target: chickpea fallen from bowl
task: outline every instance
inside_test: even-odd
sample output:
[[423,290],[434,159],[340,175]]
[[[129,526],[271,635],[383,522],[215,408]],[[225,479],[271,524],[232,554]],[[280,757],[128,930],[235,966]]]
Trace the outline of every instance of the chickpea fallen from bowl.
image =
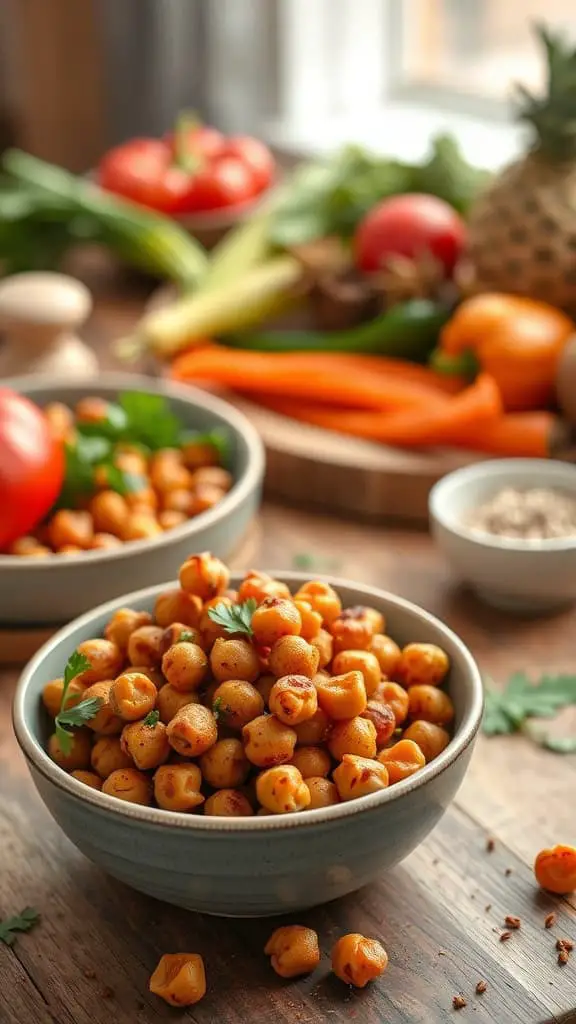
[[59,678],[46,683],[42,703],[54,724],[47,748],[54,761],[77,780],[116,799],[175,812],[223,817],[305,814],[381,792],[416,775],[450,743],[454,706],[443,686],[450,668],[446,652],[415,637],[403,648],[387,635],[383,614],[370,607],[343,608],[339,594],[327,583],[312,579],[293,594],[285,584],[262,573],[247,572],[237,591],[229,590],[230,572],[224,563],[209,552],[189,556],[180,568],[179,584],[159,595],[151,613],[124,608],[115,611],[102,636],[84,641],[71,655]]

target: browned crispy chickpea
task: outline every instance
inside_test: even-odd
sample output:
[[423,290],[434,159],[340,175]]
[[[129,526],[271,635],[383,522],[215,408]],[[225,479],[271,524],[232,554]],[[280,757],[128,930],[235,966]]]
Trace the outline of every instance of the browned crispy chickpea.
[[434,686],[439,686],[445,678],[450,666],[448,655],[437,645],[426,643],[410,643],[403,648],[399,662],[396,668],[396,679],[406,687],[423,684]]
[[165,684],[158,690],[157,701],[157,709],[160,715],[160,719],[166,726],[182,707],[194,703],[200,703],[200,695],[196,692],[181,692],[176,690],[169,684]]
[[300,635],[309,641],[316,637],[322,628],[322,617],[318,611],[314,610],[309,602],[302,599],[297,599],[294,603],[301,617],[301,626]]
[[90,663],[90,667],[75,678],[84,686],[87,686],[99,681],[113,679],[121,671],[124,659],[121,651],[115,643],[107,639],[95,639],[84,641],[78,645],[77,650],[80,654],[84,655]]
[[82,769],[88,769],[90,765],[91,745],[91,733],[86,729],[75,729],[72,733],[70,751],[66,752],[62,749],[56,733],[50,737],[48,745],[48,752],[50,756],[59,766],[67,771]]
[[133,510],[130,514],[122,534],[123,541],[133,541],[147,539],[160,535],[163,531],[160,525],[152,512],[147,511]]
[[198,555],[192,555],[181,566],[179,576],[180,584],[184,590],[199,597],[205,601],[223,593],[227,588],[229,581],[229,571],[222,561],[207,551]]
[[309,581],[301,586],[295,596],[297,600],[301,599],[307,601],[312,607],[316,611],[321,615],[325,626],[329,626],[340,613],[342,609],[340,598],[335,590],[328,584],[317,580],[315,581]]
[[103,736],[96,739],[92,748],[90,759],[91,766],[100,777],[105,779],[115,771],[125,768],[133,767],[132,759],[122,750],[119,736]]
[[193,513],[193,497],[191,491],[181,488],[163,492],[161,497],[162,511],[175,511],[184,515],[186,519],[190,518]]
[[256,779],[256,792],[259,803],[273,813],[279,814],[304,810],[310,802],[310,795],[307,787],[298,769],[288,763],[272,767],[264,771]]
[[376,760],[366,758],[351,754],[344,754],[341,763],[333,772],[333,780],[337,787],[341,801],[349,801],[387,788],[389,783],[387,768]]
[[52,547],[56,550],[68,545],[74,545],[84,549],[89,548],[94,534],[94,526],[91,514],[87,511],[61,509],[52,516],[49,523],[49,536]]
[[362,717],[371,721],[376,730],[376,744],[378,749],[384,746],[392,736],[396,728],[396,719],[392,707],[377,700],[369,700],[366,708],[362,713]]
[[419,746],[412,739],[401,739],[391,747],[381,750],[376,758],[387,767],[390,785],[410,776],[425,766],[426,760]]
[[247,778],[251,769],[251,765],[245,755],[242,742],[236,738],[219,739],[213,746],[202,755],[199,762],[202,774],[207,783],[215,789],[234,789],[243,785]]
[[184,467],[182,452],[176,449],[161,449],[152,455],[149,465],[149,476],[152,486],[161,493],[182,489],[189,490],[192,484],[192,474]]
[[190,594],[178,587],[163,592],[156,600],[154,608],[154,617],[157,625],[165,629],[176,621],[198,629],[202,612],[202,601],[197,596]]
[[150,679],[158,689],[165,684],[165,680],[160,670],[150,666],[131,666],[126,670],[133,673],[138,673],[143,675]]
[[132,666],[145,665],[155,668],[159,668],[162,660],[162,650],[163,630],[160,626],[144,625],[133,631],[129,637],[127,647],[127,656]]
[[269,938],[264,948],[264,953],[271,957],[271,966],[278,975],[284,978],[291,978],[310,973],[316,968],[320,961],[320,952],[317,933],[312,929],[298,925],[291,925],[278,927]]
[[102,490],[91,499],[89,505],[89,510],[92,515],[95,531],[112,534],[117,537],[123,537],[130,514],[129,507],[124,497],[114,490]]
[[302,625],[300,613],[292,601],[284,598],[270,597],[264,600],[256,609],[253,614],[251,623],[256,643],[262,646],[272,647],[277,640],[284,636],[300,634]]
[[326,629],[321,629],[309,642],[318,652],[319,659],[318,664],[319,669],[323,669],[331,662],[333,655],[333,640],[331,635]]
[[311,746],[307,746],[297,747],[290,762],[289,763],[298,769],[305,780],[311,777],[327,776],[331,768],[331,760],[327,751],[322,747],[309,745]]
[[388,956],[385,949],[377,940],[369,938],[357,933],[351,933],[341,937],[332,948],[332,970],[345,983],[363,989],[367,983],[380,975],[385,971],[388,964]]
[[164,1000],[168,1004],[179,1008],[192,1005],[200,1001],[206,993],[206,982],[204,965],[201,955],[193,953],[180,953],[176,954],[164,954],[161,958],[150,979],[149,986],[150,991]]
[[72,411],[65,405],[59,402],[53,402],[44,407],[43,411],[53,437],[59,441],[65,441],[70,440],[74,433],[74,419]]
[[246,816],[253,816],[254,810],[245,794],[238,790],[234,789],[221,789],[207,799],[204,808],[204,814],[211,816],[227,816],[231,817]]
[[148,725],[145,720],[135,722],[125,725],[121,737],[121,747],[132,759],[135,765],[139,770],[146,771],[157,767],[167,761],[171,752],[166,733],[166,726],[160,721]]
[[114,459],[115,465],[124,472],[132,474],[134,476],[146,477],[148,472],[148,461],[146,456],[140,448],[123,443],[115,447]]
[[401,657],[401,651],[399,647],[391,637],[377,633],[372,639],[369,649],[377,658],[383,675],[387,678],[391,679],[395,678],[395,673]]
[[246,755],[251,762],[259,767],[265,768],[286,763],[292,759],[296,742],[296,734],[294,730],[283,723],[273,715],[262,715],[245,725],[242,731],[242,736]]
[[298,746],[316,745],[325,741],[329,733],[330,727],[329,717],[323,709],[319,707],[310,719],[299,724],[294,727],[296,734]]
[[109,550],[120,547],[123,543],[115,536],[108,533],[96,533],[93,537],[90,546],[90,550]]
[[397,727],[402,725],[406,719],[408,715],[409,706],[408,693],[400,684],[384,680],[378,685],[371,698],[385,704],[391,708],[394,714]]
[[146,806],[150,805],[152,796],[150,779],[143,773],[135,768],[123,768],[113,772],[103,781],[102,792],[108,795],[124,801]]
[[77,769],[71,772],[72,776],[85,785],[89,786],[91,788],[99,790],[102,788],[102,780],[96,773],[86,770]]
[[314,683],[306,676],[287,675],[278,679],[270,691],[269,700],[269,708],[281,721],[289,725],[296,725],[313,717],[318,707],[317,693]]
[[265,673],[258,678],[254,685],[262,697],[265,705],[268,706],[270,693],[276,681],[275,675]]
[[[13,550],[16,545],[12,545],[12,549],[9,553],[14,554],[18,554],[22,557],[31,558],[44,558],[53,554],[52,548],[36,543],[21,551],[17,551]],[[63,553],[72,553],[68,550],[72,545],[67,545]],[[74,549],[73,553],[76,554],[83,549]],[[62,548],[54,553],[59,554],[62,554]]]
[[184,641],[175,644],[167,650],[162,659],[162,671],[170,684],[176,689],[182,692],[194,691],[199,689],[206,675],[208,664],[208,658],[202,648],[195,643]]
[[450,741],[450,736],[448,732],[440,726],[422,719],[414,722],[404,731],[402,739],[407,740],[411,740],[415,742],[421,750],[428,764],[443,751]]
[[207,483],[205,484],[199,483],[191,490],[191,496],[189,514],[193,517],[211,508],[218,503],[225,497],[226,491],[220,487]]
[[264,708],[264,702],[258,690],[249,682],[242,680],[227,680],[216,687],[212,700],[212,706],[217,709],[219,723],[231,729],[240,729],[256,718],[262,715]]
[[238,590],[238,601],[241,603],[252,598],[259,604],[268,597],[291,598],[290,590],[286,584],[274,579],[267,574],[254,570],[250,570],[245,576]]
[[188,757],[198,757],[216,743],[218,736],[216,719],[209,709],[200,704],[187,704],[178,711],[167,727],[167,733],[170,744],[176,752]]
[[328,779],[323,777],[307,777],[306,784],[309,790],[311,799],[308,810],[331,806],[340,802],[340,799],[336,785]]
[[248,640],[232,637],[228,639],[217,638],[210,653],[210,664],[214,677],[220,682],[232,679],[253,682],[257,679],[260,671],[260,662],[256,651]]
[[218,466],[220,459],[220,455],[218,450],[215,445],[208,442],[196,440],[192,438],[183,444],[181,450],[184,462],[188,469],[192,471],[202,467],[213,466]]
[[88,396],[78,401],[75,407],[74,412],[77,421],[84,423],[91,423],[95,424],[107,419],[109,414],[110,407],[110,403],[103,398],[95,396]]
[[[76,545],[66,545],[54,553],[60,556],[70,556],[79,554],[84,550]],[[29,552],[29,554],[33,554],[35,552]],[[38,554],[38,548],[35,553]]]
[[328,741],[328,748],[333,758],[340,761],[345,754],[352,754],[366,758],[371,758],[375,757],[377,749],[376,735],[377,736],[375,725],[369,719],[358,716],[351,719],[336,722],[333,726]]
[[454,718],[454,707],[449,696],[435,686],[425,684],[421,685],[417,684],[410,687],[408,691],[409,705],[409,714],[412,719],[428,721],[441,726],[448,724]]
[[102,702],[94,716],[86,722],[87,726],[95,732],[104,735],[115,735],[121,732],[124,724],[121,718],[116,715],[111,705],[110,697],[113,680],[107,680],[92,684],[84,691],[82,699],[86,700],[96,698]]
[[135,672],[125,672],[117,677],[110,688],[109,697],[110,706],[115,714],[125,721],[136,721],[145,717],[155,707],[158,691],[153,682],[145,675]]
[[36,536],[26,535],[15,540],[8,548],[8,553],[12,555],[23,557],[35,554],[39,548],[45,547]]
[[219,466],[203,466],[194,471],[192,478],[192,486],[209,485],[219,488],[221,491],[226,492],[230,490],[233,484],[233,478],[230,472]]
[[174,645],[183,641],[202,646],[201,635],[198,629],[191,627],[179,622],[174,622],[163,630],[161,649],[163,655]]
[[317,671],[319,663],[319,653],[316,647],[299,636],[283,636],[273,645],[269,658],[269,669],[278,678],[286,676],[306,676],[311,679]]
[[334,676],[316,682],[318,704],[332,720],[349,719],[362,714],[367,705],[367,698],[362,673],[358,671],[353,671],[341,676]]
[[172,811],[189,812],[202,805],[205,799],[200,791],[202,779],[200,770],[196,764],[186,763],[159,766],[154,775],[154,793],[156,802],[161,809]]
[[369,606],[365,606],[363,610],[366,618],[370,622],[373,634],[383,634],[386,627],[386,620],[384,615],[378,610]]
[[335,656],[332,665],[332,670],[335,675],[339,675],[356,670],[360,671],[363,675],[366,692],[368,697],[372,695],[380,683],[382,675],[378,660],[374,654],[365,650],[346,650],[339,653]]
[[347,650],[365,650],[369,648],[373,637],[373,633],[370,620],[364,615],[364,608],[359,606],[345,609],[330,623],[330,630],[333,640],[335,654]]
[[174,509],[165,508],[160,511],[157,516],[158,523],[164,531],[167,531],[175,528],[181,525],[187,521],[189,517],[185,512]]
[[144,514],[153,515],[158,507],[158,497],[155,490],[143,480],[143,485],[135,490],[128,492],[125,497],[126,502],[130,511]]
[[[42,694],[42,699],[45,707],[52,718],[55,718],[61,708],[62,698],[64,686],[63,678],[52,680],[45,684]],[[68,708],[73,706],[83,699],[84,687],[77,679],[72,679],[68,687],[65,707]]]

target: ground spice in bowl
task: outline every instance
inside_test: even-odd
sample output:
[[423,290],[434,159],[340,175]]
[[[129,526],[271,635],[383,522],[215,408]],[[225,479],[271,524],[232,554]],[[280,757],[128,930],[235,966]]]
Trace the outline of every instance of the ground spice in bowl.
[[539,541],[576,536],[576,497],[566,492],[545,488],[517,489],[507,486],[467,515],[466,525],[475,530],[501,537],[532,541]]

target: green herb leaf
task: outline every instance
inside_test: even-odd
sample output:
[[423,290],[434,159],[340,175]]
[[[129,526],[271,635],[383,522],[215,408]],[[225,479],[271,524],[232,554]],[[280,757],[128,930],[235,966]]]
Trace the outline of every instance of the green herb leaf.
[[[76,649],[71,654],[65,667],[63,679],[63,689],[60,708],[55,720],[55,732],[62,751],[65,755],[69,754],[72,748],[72,741],[73,735],[65,717],[63,721],[61,716],[66,716],[71,709],[66,708],[67,693],[72,680],[92,667],[87,657]],[[76,705],[75,711],[80,706]]]
[[94,697],[82,701],[59,712],[58,719],[58,725],[62,727],[80,727],[93,718],[103,704],[102,698]]
[[252,629],[251,624],[252,616],[257,606],[257,602],[253,597],[241,604],[231,605],[222,602],[213,607],[208,610],[208,614],[212,621],[224,628],[226,632],[233,634],[243,633],[250,637],[252,636]]
[[506,687],[502,692],[490,687],[485,690],[485,710],[483,722],[483,731],[488,735],[512,733],[521,728],[525,720],[530,717],[551,717],[562,708],[576,703],[576,676],[564,674],[555,676],[543,675],[537,683],[532,683],[524,672],[516,672],[511,677]]
[[152,450],[156,450],[167,447],[177,447],[180,443],[182,425],[176,416],[171,412],[168,402],[160,395],[156,395],[139,392],[125,392],[119,396],[119,404],[126,417],[125,439],[144,444]]
[[546,736],[541,744],[544,748],[557,753],[566,754],[576,753],[576,736],[560,736],[556,737],[552,736]]
[[217,697],[214,701],[212,707],[212,711],[215,719],[218,721],[221,713],[222,697]]
[[40,913],[33,908],[27,906],[18,914],[0,921],[0,940],[11,947],[15,942],[17,937],[16,933],[30,931],[40,919]]
[[123,496],[130,493],[141,491],[146,487],[146,481],[142,476],[122,470],[112,462],[104,466],[109,487]]
[[92,437],[96,437],[100,439],[106,439],[110,442],[115,442],[123,437],[127,429],[128,422],[126,413],[120,405],[110,402],[108,406],[106,417],[94,422],[80,422],[76,424],[76,429],[81,436]]
[[187,430],[183,431],[180,437],[180,445],[191,444],[208,445],[214,448],[217,454],[219,463],[225,468],[229,467],[231,459],[231,444],[229,434],[224,430],[214,428],[213,430],[205,432]]
[[143,720],[143,724],[148,727],[153,728],[156,726],[160,718],[160,713],[156,710],[151,710]]
[[183,630],[180,635],[177,642],[195,642],[195,634],[190,630]]

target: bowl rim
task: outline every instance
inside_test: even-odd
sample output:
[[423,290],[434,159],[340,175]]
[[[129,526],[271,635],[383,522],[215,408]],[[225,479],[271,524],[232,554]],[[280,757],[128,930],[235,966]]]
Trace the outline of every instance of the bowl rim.
[[574,494],[576,498],[576,466],[556,459],[521,458],[489,459],[456,469],[442,477],[432,488],[429,494],[428,505],[430,517],[449,533],[477,546],[505,552],[514,552],[542,557],[555,552],[576,550],[576,536],[544,539],[525,539],[500,536],[469,527],[460,521],[451,519],[446,513],[446,508],[451,495],[473,481],[481,479],[488,483],[507,476],[506,484],[514,485],[514,476],[518,473],[523,475],[532,470],[539,485],[545,486],[546,477],[564,475],[573,485]]
[[[19,745],[26,758],[43,777],[80,802],[87,802],[103,812],[161,827],[174,827],[201,832],[268,832],[297,826],[303,828],[336,821],[354,814],[374,809],[404,796],[442,774],[459,758],[473,741],[480,727],[484,703],[482,677],[473,656],[461,639],[438,618],[412,602],[381,589],[337,577],[322,574],[315,577],[337,588],[350,588],[361,591],[363,598],[386,602],[401,610],[422,616],[440,632],[439,640],[446,639],[459,651],[468,672],[471,695],[470,707],[459,728],[444,751],[417,773],[389,788],[354,800],[301,813],[291,812],[281,815],[266,815],[241,818],[195,815],[132,804],[104,794],[81,783],[54,763],[29,729],[24,712],[24,698],[31,679],[51,650],[63,643],[78,626],[88,625],[95,616],[108,615],[118,608],[137,600],[150,602],[162,592],[173,585],[173,581],[143,589],[102,604],[72,621],[50,638],[32,658],[20,676],[14,697],[12,711],[14,732]],[[310,579],[310,573],[284,570],[264,570],[289,584],[300,584]],[[242,573],[236,572],[230,578],[242,578]]]
[[[223,399],[190,385],[182,385],[137,374],[117,372],[105,372],[94,379],[93,388],[96,395],[113,391],[144,391],[183,401],[192,406],[203,408],[219,416],[233,433],[243,438],[247,448],[247,464],[244,471],[233,484],[229,492],[214,506],[182,524],[151,538],[131,541],[117,548],[88,551],[62,557],[55,555],[41,559],[32,559],[0,553],[0,572],[10,569],[32,572],[59,569],[72,571],[76,567],[97,563],[103,565],[160,548],[173,542],[189,538],[192,544],[197,531],[214,526],[229,515],[233,515],[262,480],[265,468],[265,456],[263,443],[256,429],[244,414]],[[91,388],[91,379],[31,374],[2,380],[2,386],[14,390],[31,399],[39,392],[48,389],[61,391],[64,399],[66,392],[82,387]]]

